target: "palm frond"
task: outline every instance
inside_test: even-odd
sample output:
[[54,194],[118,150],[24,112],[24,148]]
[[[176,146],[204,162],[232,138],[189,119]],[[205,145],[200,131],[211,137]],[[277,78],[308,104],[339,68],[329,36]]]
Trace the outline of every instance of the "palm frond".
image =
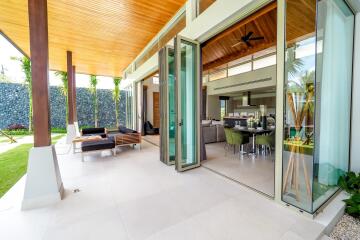
[[55,75],[59,77],[60,77],[60,78],[62,82],[61,91],[64,96],[67,96],[68,90],[68,79],[67,72],[63,71],[55,71]]

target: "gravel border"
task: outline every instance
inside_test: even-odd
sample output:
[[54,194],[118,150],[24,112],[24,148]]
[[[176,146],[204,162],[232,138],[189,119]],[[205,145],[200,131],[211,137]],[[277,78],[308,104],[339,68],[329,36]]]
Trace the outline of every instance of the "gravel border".
[[345,214],[340,220],[335,227],[330,235],[331,238],[335,240],[360,240],[360,219],[357,219],[349,215]]

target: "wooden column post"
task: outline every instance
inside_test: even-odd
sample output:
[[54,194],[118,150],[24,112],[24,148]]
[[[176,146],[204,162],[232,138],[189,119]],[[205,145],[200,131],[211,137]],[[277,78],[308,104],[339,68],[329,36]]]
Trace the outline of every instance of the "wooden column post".
[[74,114],[73,118],[74,122],[77,122],[77,110],[76,93],[76,67],[74,66],[72,66],[72,70],[73,86],[73,114]]
[[49,98],[48,73],[49,69],[48,58],[48,34],[47,11],[47,0],[28,0],[29,23],[30,35],[30,49],[32,77],[33,111],[34,127],[34,147],[30,149],[27,168],[27,174],[22,204],[22,210],[42,207],[49,204],[54,204],[62,199],[64,190],[57,159],[55,147],[51,145],[50,124],[50,116],[49,111],[50,107]]
[[73,93],[74,89],[73,85],[72,60],[72,53],[71,51],[67,51],[67,68],[68,86],[68,125],[73,125],[74,123],[74,95]]
[[48,63],[48,33],[47,10],[47,0],[29,0],[28,3],[29,18],[31,62],[32,78],[33,111],[34,139],[34,147],[51,146],[50,123],[50,112],[48,76],[48,72],[49,68]]

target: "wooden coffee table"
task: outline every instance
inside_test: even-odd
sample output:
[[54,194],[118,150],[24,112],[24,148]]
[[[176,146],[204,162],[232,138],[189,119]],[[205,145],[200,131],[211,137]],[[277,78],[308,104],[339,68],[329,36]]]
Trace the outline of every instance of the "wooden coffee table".
[[101,140],[103,138],[100,136],[80,136],[82,137],[77,137],[72,140],[73,146],[73,153],[79,153],[82,151],[75,151],[80,149],[82,148],[76,148],[76,145],[77,143],[88,142]]

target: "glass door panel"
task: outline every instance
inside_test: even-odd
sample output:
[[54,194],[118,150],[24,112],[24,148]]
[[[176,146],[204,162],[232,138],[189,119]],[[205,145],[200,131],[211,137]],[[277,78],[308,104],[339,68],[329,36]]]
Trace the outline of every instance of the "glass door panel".
[[348,171],[349,165],[351,102],[353,51],[354,14],[343,0],[323,0],[318,2],[317,37],[316,85],[316,91],[315,138],[316,146],[314,158],[313,191],[313,211],[315,211],[337,191],[338,187],[337,185],[339,177],[343,175]]
[[161,140],[160,149],[160,157],[161,161],[169,165],[174,164],[175,162],[175,140],[176,118],[175,93],[175,82],[174,73],[175,69],[174,56],[174,50],[169,47],[163,47],[159,52],[159,66],[160,100],[160,112],[161,116],[160,123],[160,142]]
[[200,99],[200,50],[199,43],[179,36],[175,37],[176,87],[177,118],[176,141],[177,146],[176,151],[176,168],[178,171],[182,171],[194,168],[200,166],[200,143],[199,139],[200,135]]
[[175,64],[174,49],[170,48],[168,48],[168,100],[168,113],[169,135],[169,162],[173,164],[174,162],[175,164],[176,146],[176,139],[175,141],[176,133],[176,113],[175,94],[176,96],[175,89]]
[[[286,35],[284,127],[282,200],[312,214],[338,190],[337,183],[339,177],[348,171],[350,130],[351,94],[354,15],[344,0],[324,0],[318,1],[312,0],[308,2],[293,0],[286,0]],[[306,13],[300,9],[307,9]],[[305,19],[299,22],[298,19]]]

